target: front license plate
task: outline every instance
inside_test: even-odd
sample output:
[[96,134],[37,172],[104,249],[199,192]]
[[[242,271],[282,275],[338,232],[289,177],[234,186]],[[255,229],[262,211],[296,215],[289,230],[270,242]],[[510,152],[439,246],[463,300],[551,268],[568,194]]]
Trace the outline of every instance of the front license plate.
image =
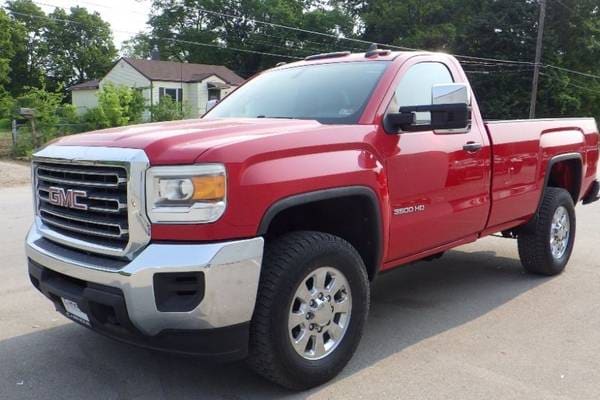
[[76,302],[70,300],[65,298],[61,298],[63,304],[65,308],[67,315],[71,318],[77,321],[89,326],[90,322],[89,318],[86,313],[81,310]]

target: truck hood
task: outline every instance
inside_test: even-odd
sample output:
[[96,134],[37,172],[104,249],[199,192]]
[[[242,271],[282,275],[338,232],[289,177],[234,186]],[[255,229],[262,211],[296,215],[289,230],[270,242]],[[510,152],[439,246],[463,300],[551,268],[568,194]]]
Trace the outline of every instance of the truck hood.
[[152,165],[177,164],[185,164],[194,163],[197,158],[209,149],[249,141],[259,140],[266,137],[292,133],[319,130],[326,127],[316,121],[308,120],[266,119],[197,119],[189,120],[145,124],[102,130],[64,137],[52,143],[53,145],[132,148],[144,150],[148,156]]

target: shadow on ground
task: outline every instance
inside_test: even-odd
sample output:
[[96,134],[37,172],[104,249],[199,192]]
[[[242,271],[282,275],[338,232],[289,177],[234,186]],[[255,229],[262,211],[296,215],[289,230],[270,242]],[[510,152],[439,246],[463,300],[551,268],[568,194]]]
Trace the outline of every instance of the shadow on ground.
[[[196,360],[162,354],[122,344],[92,333],[72,322],[59,327],[13,338],[0,342],[0,393],[4,391],[3,399],[31,398],[50,398],[73,399],[89,398],[110,399],[183,399],[216,398],[228,399],[302,397],[317,393],[320,389],[298,394],[292,394],[265,381],[245,369],[243,363],[224,365],[207,364]],[[416,263],[382,275],[374,286],[371,312],[365,335],[356,355],[339,379],[350,378],[354,374],[414,344],[477,318],[504,304],[547,280],[524,273],[517,259],[495,257],[495,252],[473,252],[451,251],[438,261]]]

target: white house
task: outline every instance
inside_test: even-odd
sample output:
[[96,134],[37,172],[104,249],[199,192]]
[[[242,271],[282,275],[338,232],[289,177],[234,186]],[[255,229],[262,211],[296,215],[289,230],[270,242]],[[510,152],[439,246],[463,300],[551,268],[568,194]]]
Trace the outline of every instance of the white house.
[[[145,98],[148,105],[157,105],[162,96],[169,96],[177,102],[181,102],[191,110],[191,117],[201,116],[206,111],[207,101],[215,99],[220,100],[243,82],[242,78],[225,66],[215,65],[182,63],[167,61],[126,58],[121,58],[103,79],[85,82],[72,86],[72,103],[77,109],[80,114],[98,105],[97,93],[105,84],[123,85],[140,90]],[[144,119],[149,119],[151,114],[147,113]]]

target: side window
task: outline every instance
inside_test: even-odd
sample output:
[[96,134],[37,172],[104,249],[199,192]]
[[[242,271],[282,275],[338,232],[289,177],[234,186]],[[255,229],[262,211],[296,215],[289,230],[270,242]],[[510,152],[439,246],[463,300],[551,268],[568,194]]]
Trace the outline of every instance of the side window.
[[[445,84],[454,82],[452,75],[446,66],[437,62],[424,62],[412,66],[405,74],[396,88],[394,96],[388,108],[388,112],[398,112],[400,107],[409,106],[428,105],[432,104],[432,86],[438,84]],[[424,113],[417,113],[417,123],[430,123],[430,113],[426,112]]]

